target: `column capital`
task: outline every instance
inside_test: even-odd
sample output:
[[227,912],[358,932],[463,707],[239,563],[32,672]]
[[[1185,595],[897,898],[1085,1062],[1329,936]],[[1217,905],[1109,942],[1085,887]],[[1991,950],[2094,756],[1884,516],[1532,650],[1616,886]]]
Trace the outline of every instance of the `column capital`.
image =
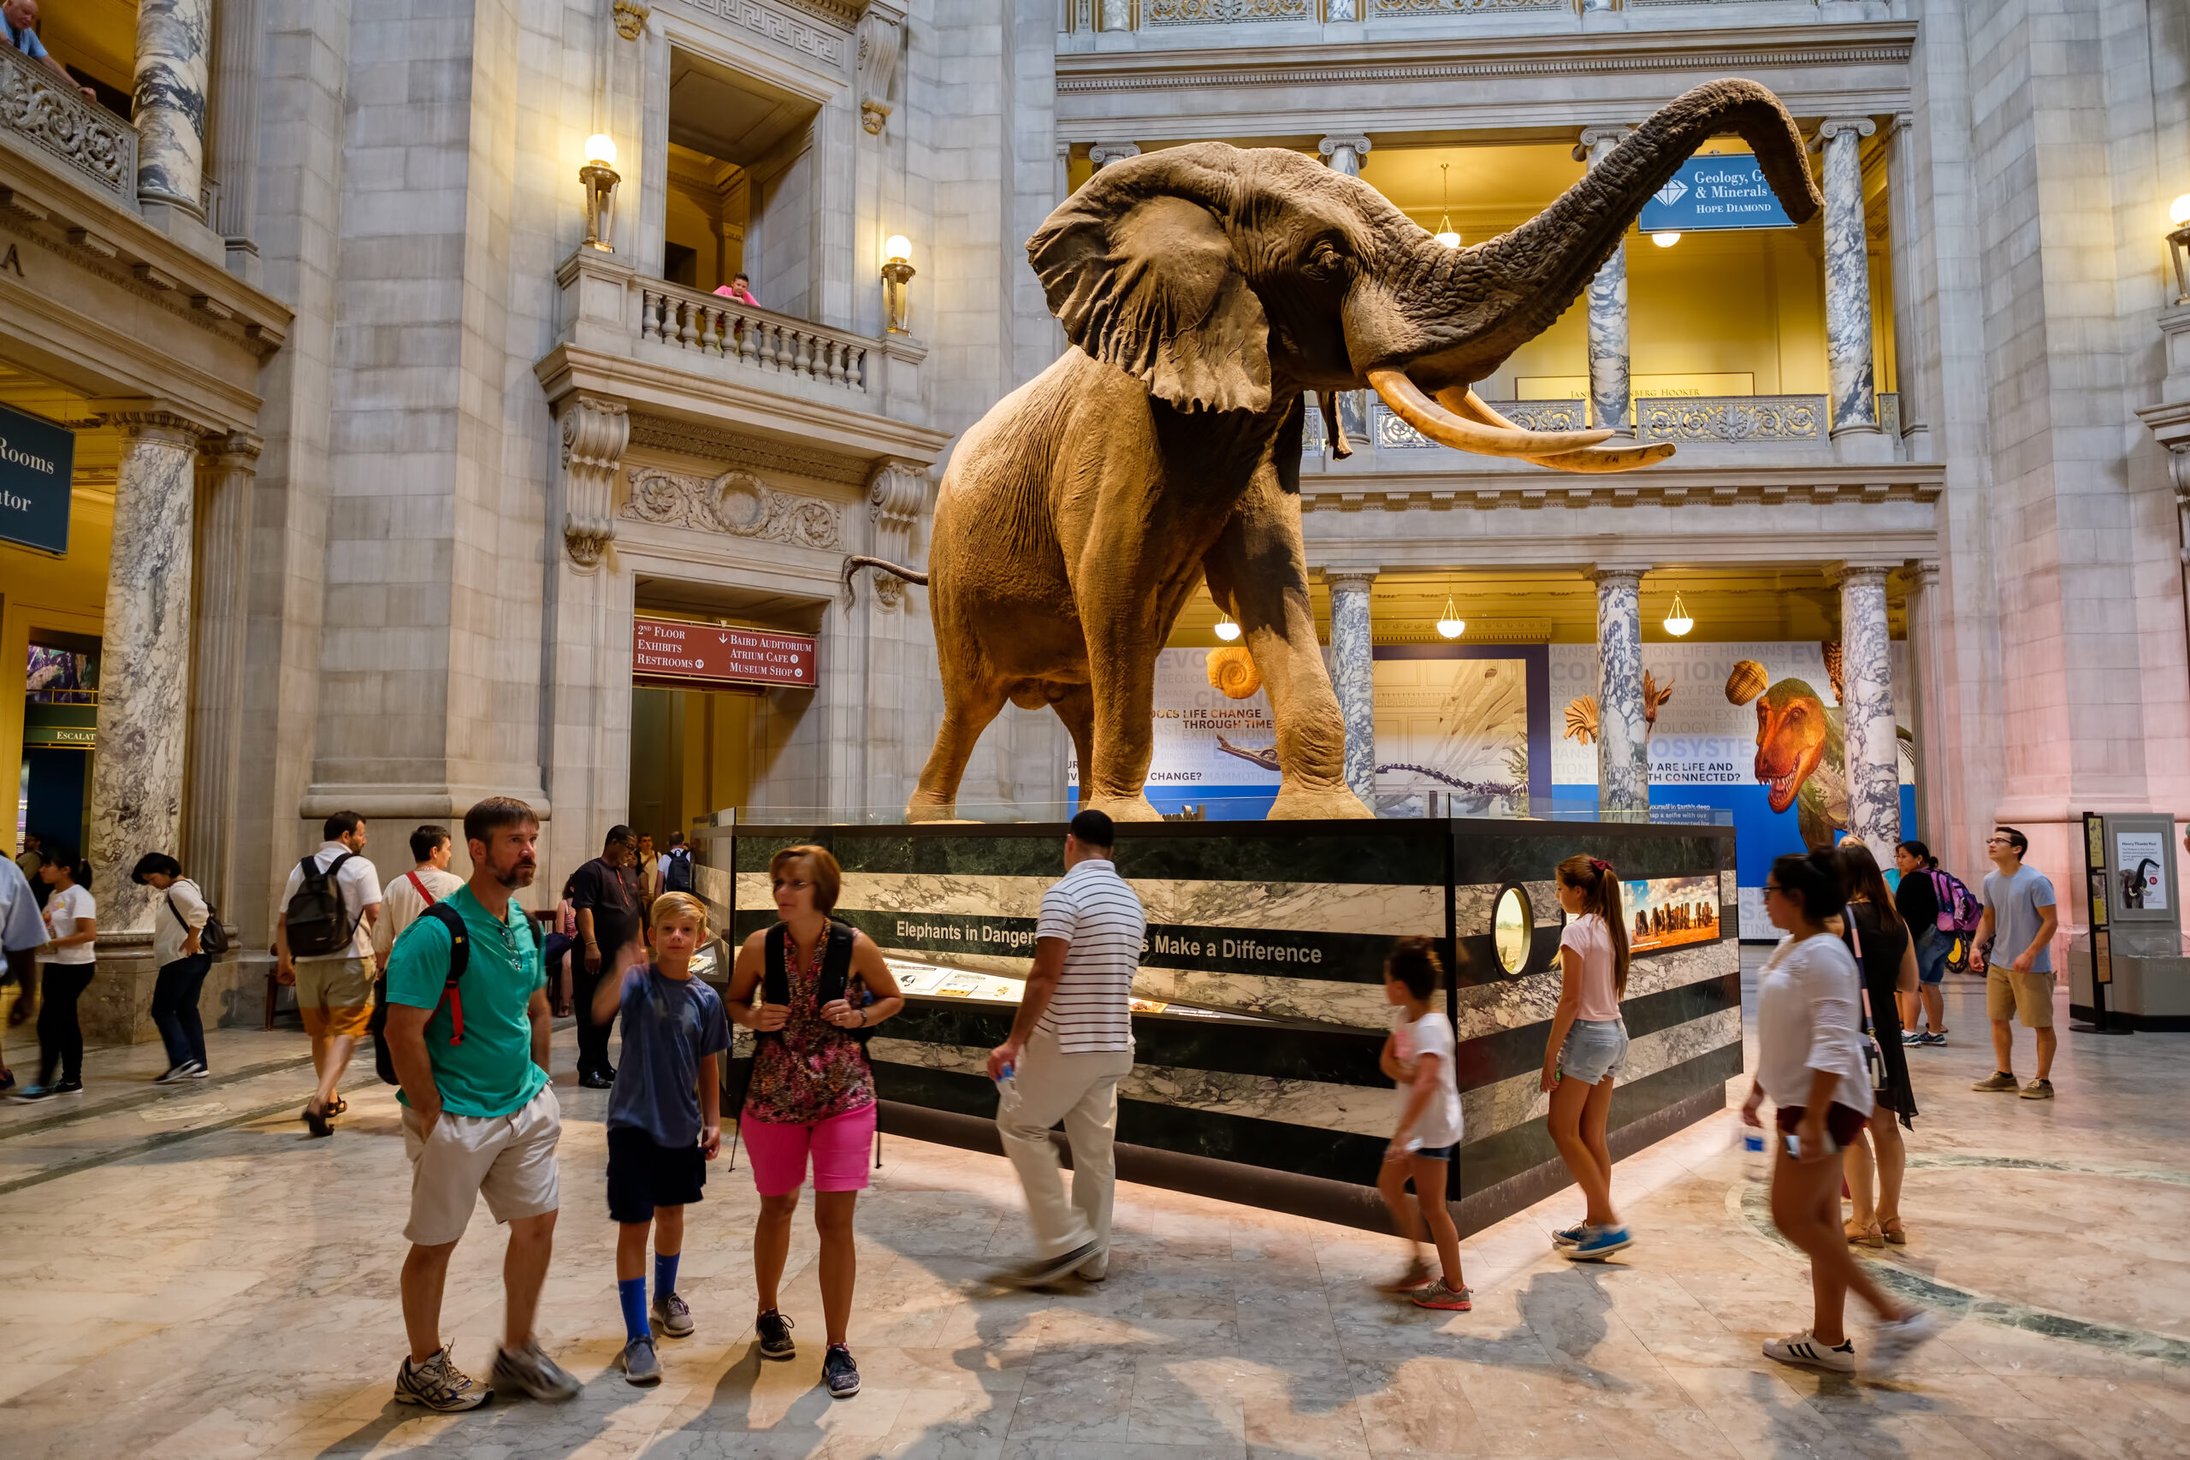
[[1890,124],[1892,135],[1898,138],[1903,134],[1913,129],[1914,123],[1913,111],[1899,111],[1892,116]]
[[1830,584],[1844,589],[1851,586],[1869,586],[1874,584],[1883,590],[1889,573],[1901,563],[1881,563],[1856,560],[1844,560],[1825,564],[1825,574]]
[[1602,585],[1608,582],[1629,581],[1639,586],[1644,575],[1651,570],[1652,565],[1641,564],[1601,563],[1589,566],[1583,573],[1593,582]]
[[1358,157],[1366,156],[1372,149],[1373,143],[1369,137],[1362,135],[1350,136],[1335,134],[1321,138],[1318,143],[1318,151],[1327,161],[1333,158],[1334,154],[1342,149],[1351,151]]
[[255,469],[255,464],[263,449],[263,439],[254,433],[238,431],[206,435],[200,440],[199,449],[201,456],[220,467],[232,469]]
[[1941,565],[1938,560],[1911,560],[1906,566],[1919,591],[1929,591],[1937,587],[1940,579]]
[[1130,142],[1098,142],[1090,145],[1089,156],[1095,170],[1099,171],[1110,163],[1140,156],[1141,150],[1137,144]]
[[1332,593],[1347,592],[1370,592],[1380,570],[1372,568],[1327,568],[1321,570],[1326,586]]
[[205,427],[165,400],[130,400],[94,403],[99,420],[122,436],[124,441],[148,440],[179,446],[195,446],[206,433]]
[[1578,142],[1572,150],[1573,159],[1579,162],[1593,163],[1601,154],[1626,138],[1634,128],[1629,124],[1599,124],[1586,127],[1580,132]]
[[1851,116],[1829,117],[1822,121],[1811,143],[1813,147],[1842,136],[1867,137],[1874,135],[1877,130],[1876,122],[1869,117]]

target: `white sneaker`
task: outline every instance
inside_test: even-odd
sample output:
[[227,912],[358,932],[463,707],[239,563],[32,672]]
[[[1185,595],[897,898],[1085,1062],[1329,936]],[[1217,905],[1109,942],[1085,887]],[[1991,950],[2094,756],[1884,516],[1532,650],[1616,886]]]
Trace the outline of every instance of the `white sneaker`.
[[1785,1364],[1812,1367],[1833,1372],[1854,1373],[1858,1365],[1852,1341],[1844,1341],[1840,1346],[1827,1346],[1815,1339],[1809,1330],[1783,1339],[1768,1340],[1761,1347],[1766,1357]]
[[1917,1308],[1899,1320],[1878,1324],[1874,1332],[1873,1347],[1866,1369],[1876,1375],[1884,1375],[1899,1367],[1921,1345],[1937,1335],[1941,1326],[1935,1314],[1929,1310]]

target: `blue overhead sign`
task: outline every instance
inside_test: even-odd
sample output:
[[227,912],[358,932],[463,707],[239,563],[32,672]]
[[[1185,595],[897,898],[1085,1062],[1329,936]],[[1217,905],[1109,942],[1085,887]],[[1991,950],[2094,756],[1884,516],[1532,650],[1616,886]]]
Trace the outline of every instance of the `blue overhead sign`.
[[1793,227],[1754,156],[1747,154],[1721,154],[1692,157],[1643,205],[1638,226],[1645,233],[1776,228]]
[[73,434],[64,428],[37,417],[0,406],[0,540],[60,556],[67,551],[73,462]]

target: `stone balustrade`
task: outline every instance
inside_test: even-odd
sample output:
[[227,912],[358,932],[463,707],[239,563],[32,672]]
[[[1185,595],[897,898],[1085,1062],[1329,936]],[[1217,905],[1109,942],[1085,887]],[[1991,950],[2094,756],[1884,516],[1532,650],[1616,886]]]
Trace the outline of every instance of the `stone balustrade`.
[[755,370],[785,374],[863,395],[870,393],[869,357],[879,342],[848,332],[829,328],[716,295],[657,280],[633,280],[640,338],[734,362]]
[[[1060,7],[1060,28],[1066,32],[1159,32],[1181,26],[1250,25],[1277,23],[1337,24],[1430,18],[1485,19],[1514,16],[1542,16],[1571,20],[1582,12],[1621,9],[1637,12],[1733,3],[1756,7],[1772,0],[1066,0]],[[1783,4],[1814,9],[1819,0],[1778,0]]]
[[1813,443],[1825,439],[1826,401],[1822,395],[1768,395],[1733,397],[1641,397],[1636,400],[1636,434],[1640,440],[1682,443],[1748,444],[1753,443]]
[[61,75],[9,46],[0,46],[0,136],[60,169],[75,182],[88,185],[129,211],[136,212],[137,133],[126,120],[83,98]]

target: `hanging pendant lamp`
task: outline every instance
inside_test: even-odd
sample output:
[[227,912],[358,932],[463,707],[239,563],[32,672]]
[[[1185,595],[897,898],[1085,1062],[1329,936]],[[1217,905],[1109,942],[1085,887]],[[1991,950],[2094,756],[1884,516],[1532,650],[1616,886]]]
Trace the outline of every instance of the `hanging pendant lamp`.
[[1462,242],[1461,235],[1451,227],[1449,216],[1449,163],[1441,163],[1441,211],[1439,228],[1433,235],[1436,242],[1447,249],[1456,249]]

